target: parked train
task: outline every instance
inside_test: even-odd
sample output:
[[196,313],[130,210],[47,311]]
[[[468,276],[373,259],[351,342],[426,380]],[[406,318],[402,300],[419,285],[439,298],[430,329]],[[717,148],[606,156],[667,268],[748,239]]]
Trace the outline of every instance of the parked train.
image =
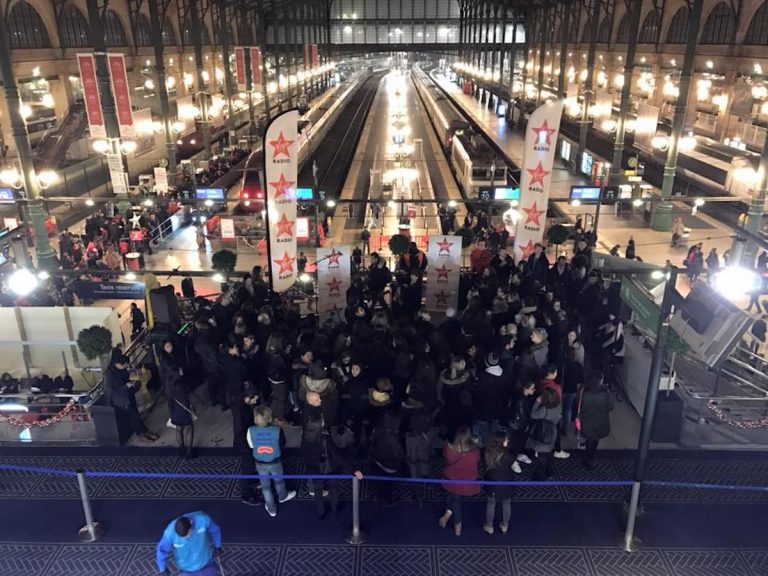
[[479,197],[481,188],[488,188],[496,186],[502,187],[511,182],[511,174],[504,159],[500,157],[481,134],[475,133],[465,118],[419,66],[414,66],[412,74],[417,91],[427,111],[429,119],[439,138],[456,179],[466,198],[470,199]]

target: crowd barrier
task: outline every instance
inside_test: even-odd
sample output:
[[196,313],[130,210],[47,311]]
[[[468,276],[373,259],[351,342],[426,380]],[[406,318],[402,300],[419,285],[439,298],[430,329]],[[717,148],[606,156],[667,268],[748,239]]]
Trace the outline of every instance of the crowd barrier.
[[[104,525],[94,520],[87,485],[87,478],[185,479],[222,480],[260,480],[264,479],[342,481],[352,481],[352,531],[347,540],[350,544],[363,544],[364,539],[360,524],[360,508],[361,480],[350,474],[299,474],[267,475],[183,473],[67,470],[51,468],[0,464],[0,470],[76,478],[84,511],[85,525],[79,530],[79,539],[84,542],[96,542],[104,533]],[[504,482],[488,480],[449,480],[441,478],[421,478],[373,475],[365,475],[363,481],[450,485],[454,484],[488,486],[554,486],[577,487],[631,487],[633,491],[639,491],[643,485],[677,489],[723,490],[749,492],[768,492],[768,486],[739,485],[696,482],[613,480],[609,481],[551,480],[540,481],[526,480]],[[630,510],[622,546],[625,551],[635,550],[634,527],[637,510]]]

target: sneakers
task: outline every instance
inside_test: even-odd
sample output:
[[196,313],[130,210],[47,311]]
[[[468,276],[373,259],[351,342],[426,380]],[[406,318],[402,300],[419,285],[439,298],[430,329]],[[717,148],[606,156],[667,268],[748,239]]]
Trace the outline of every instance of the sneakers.
[[280,499],[279,498],[279,503],[284,503],[289,501],[295,498],[297,494],[296,491],[292,490],[287,492],[284,498]]
[[507,534],[508,530],[508,525],[506,524],[500,523],[499,526],[500,529],[503,534]]
[[251,506],[258,506],[261,502],[259,498],[258,498],[254,495],[246,495],[241,498],[241,503]]
[[570,453],[566,451],[562,450],[561,450],[554,452],[554,457],[560,459],[566,459],[570,457]]
[[517,474],[521,474],[522,473],[522,469],[520,465],[516,460],[511,467],[512,471]]
[[526,464],[532,464],[532,460],[525,454],[519,454],[517,457],[517,461]]
[[484,524],[483,528],[484,532],[490,535],[493,535],[494,533],[494,528],[492,525]]
[[[323,498],[324,497],[328,497],[329,495],[329,491],[324,489],[322,493]],[[315,497],[315,491],[313,490],[308,490],[308,495],[311,497]]]
[[275,510],[270,510],[270,509],[265,502],[265,510],[268,512],[269,516],[274,517],[277,515],[277,511]]

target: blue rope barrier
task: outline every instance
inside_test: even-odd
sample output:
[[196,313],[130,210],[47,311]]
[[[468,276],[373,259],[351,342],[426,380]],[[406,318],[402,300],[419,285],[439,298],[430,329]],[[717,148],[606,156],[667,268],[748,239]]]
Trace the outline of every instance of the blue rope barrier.
[[756,491],[761,492],[768,492],[768,486],[737,485],[727,484],[695,483],[684,483],[661,481],[643,481],[644,484],[663,487],[678,488],[695,488],[707,490],[720,489],[739,491],[748,491],[752,492]]
[[55,475],[69,477],[76,477],[77,475],[75,471],[37,467],[9,465],[0,465],[0,470],[5,470],[45,474]]
[[[112,471],[85,471],[86,477],[106,478],[171,479],[232,480],[280,479],[289,480],[350,480],[352,475],[333,474],[329,475],[315,474],[299,474],[267,475],[183,473]],[[466,485],[495,486],[555,486],[578,487],[629,487],[635,483],[630,480],[611,480],[599,481],[561,480],[539,481],[526,480],[516,481],[466,480],[451,480],[440,478],[419,478],[371,475],[365,475],[364,480],[387,482],[397,482],[419,484]],[[768,486],[764,486],[658,481],[648,480],[643,483],[649,486],[684,489],[725,490],[751,492],[768,492]],[[0,464],[0,470],[4,470],[70,477],[77,477],[76,471],[39,467]]]

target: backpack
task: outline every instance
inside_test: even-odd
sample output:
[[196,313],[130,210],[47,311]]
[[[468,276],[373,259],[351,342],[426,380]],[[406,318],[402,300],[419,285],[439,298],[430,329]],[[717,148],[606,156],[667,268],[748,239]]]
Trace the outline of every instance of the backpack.
[[557,436],[557,426],[552,422],[546,419],[535,419],[532,424],[529,435],[530,439],[537,444],[548,445],[552,445],[555,443]]
[[253,447],[252,451],[253,457],[257,462],[266,463],[270,463],[279,460],[281,455],[280,440],[280,428],[276,426],[261,427],[251,426],[248,430],[248,435]]

